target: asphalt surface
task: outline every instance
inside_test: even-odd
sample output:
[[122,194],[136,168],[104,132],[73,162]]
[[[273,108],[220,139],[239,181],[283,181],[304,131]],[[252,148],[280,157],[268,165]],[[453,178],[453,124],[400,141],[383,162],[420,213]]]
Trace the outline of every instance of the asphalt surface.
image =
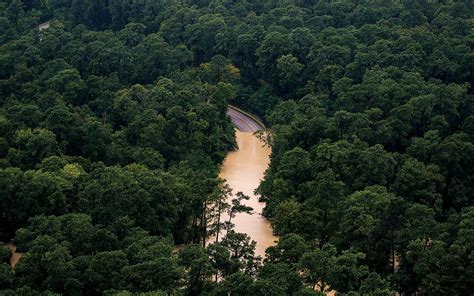
[[256,121],[250,117],[243,113],[233,108],[229,107],[227,113],[236,128],[243,132],[255,132],[264,129],[264,127]]
[[41,31],[45,29],[49,28],[50,24],[50,21],[48,21],[43,23],[42,23],[38,25],[38,30]]

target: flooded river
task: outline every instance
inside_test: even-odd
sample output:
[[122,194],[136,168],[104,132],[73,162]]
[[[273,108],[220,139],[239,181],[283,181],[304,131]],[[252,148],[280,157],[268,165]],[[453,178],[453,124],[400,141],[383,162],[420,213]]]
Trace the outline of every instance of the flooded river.
[[248,132],[236,131],[236,139],[239,149],[228,153],[220,172],[220,177],[226,180],[228,184],[233,190],[234,194],[240,191],[252,198],[244,203],[253,208],[255,213],[250,215],[245,213],[237,215],[233,220],[235,227],[235,231],[248,234],[251,238],[257,242],[256,251],[256,255],[265,256],[265,249],[275,244],[277,238],[272,233],[271,227],[269,223],[261,214],[263,208],[265,204],[258,201],[258,197],[254,195],[254,191],[258,186],[269,163],[270,148],[262,146],[262,142],[255,137],[252,132]]
[[[221,168],[219,176],[226,180],[227,184],[232,188],[234,194],[240,191],[251,198],[244,203],[254,209],[254,214],[238,214],[232,221],[235,225],[235,231],[248,234],[253,240],[257,242],[256,249],[256,254],[264,257],[266,248],[275,244],[278,238],[272,234],[272,230],[270,224],[261,214],[263,208],[265,204],[258,201],[258,197],[254,194],[254,190],[258,187],[260,182],[269,163],[269,158],[271,151],[269,147],[263,147],[263,143],[254,136],[252,132],[262,128],[262,124],[257,121],[234,109],[229,109],[229,115],[234,123],[240,130],[236,130],[236,139],[238,146],[238,150],[229,152]],[[16,264],[23,253],[14,253],[11,262],[12,266]],[[8,244],[8,247],[14,252],[16,248],[13,244]]]

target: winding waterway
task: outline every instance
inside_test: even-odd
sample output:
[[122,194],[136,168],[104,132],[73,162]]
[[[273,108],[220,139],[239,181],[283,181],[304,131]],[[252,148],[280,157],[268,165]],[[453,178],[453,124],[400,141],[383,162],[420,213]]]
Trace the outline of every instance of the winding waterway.
[[264,147],[262,142],[253,135],[253,132],[261,128],[261,124],[248,116],[234,109],[229,109],[228,113],[234,124],[238,128],[236,132],[236,139],[238,146],[238,150],[229,152],[221,168],[220,177],[226,180],[227,184],[232,188],[234,194],[240,191],[246,195],[250,196],[250,200],[246,201],[246,205],[251,206],[254,210],[253,214],[242,213],[237,215],[233,220],[235,227],[235,231],[248,234],[257,243],[256,248],[256,254],[264,257],[266,248],[273,245],[278,238],[273,235],[271,227],[269,223],[261,214],[263,208],[265,204],[258,201],[258,197],[254,194],[254,190],[258,187],[260,182],[269,163],[269,158],[271,151],[269,147]]
[[[254,213],[250,214],[243,213],[237,214],[233,221],[235,225],[235,231],[248,234],[252,240],[256,241],[256,254],[260,256],[264,257],[266,248],[274,245],[278,238],[274,236],[269,222],[261,214],[263,208],[265,204],[258,201],[258,197],[254,194],[254,190],[258,187],[260,182],[269,163],[271,150],[260,141],[253,133],[263,128],[261,123],[236,109],[230,108],[228,114],[232,121],[236,127],[236,141],[239,148],[235,151],[229,152],[221,168],[219,176],[226,180],[227,184],[233,189],[234,194],[240,191],[251,198],[244,203],[253,208]],[[11,265],[14,267],[23,254],[21,253],[15,253],[16,247],[11,243],[7,245],[12,251]]]

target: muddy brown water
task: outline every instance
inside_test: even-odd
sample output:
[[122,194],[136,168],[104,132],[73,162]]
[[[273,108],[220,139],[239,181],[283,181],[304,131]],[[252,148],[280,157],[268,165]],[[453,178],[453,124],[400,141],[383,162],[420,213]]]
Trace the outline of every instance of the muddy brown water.
[[7,243],[6,246],[7,247],[11,250],[12,254],[10,261],[10,265],[11,265],[13,269],[17,263],[24,253],[16,252],[17,246],[11,243]]
[[236,139],[238,146],[238,150],[229,152],[221,168],[219,176],[226,180],[227,184],[232,188],[234,194],[240,191],[249,196],[251,200],[245,201],[246,205],[251,206],[254,210],[254,214],[248,214],[244,213],[238,214],[232,220],[235,225],[235,231],[248,234],[257,243],[256,248],[256,254],[264,257],[265,253],[265,249],[275,244],[278,238],[274,236],[269,222],[261,214],[263,208],[265,204],[258,201],[258,197],[254,194],[254,190],[258,187],[270,160],[269,158],[271,151],[269,147],[263,147],[263,143],[250,132],[244,132],[236,130]]

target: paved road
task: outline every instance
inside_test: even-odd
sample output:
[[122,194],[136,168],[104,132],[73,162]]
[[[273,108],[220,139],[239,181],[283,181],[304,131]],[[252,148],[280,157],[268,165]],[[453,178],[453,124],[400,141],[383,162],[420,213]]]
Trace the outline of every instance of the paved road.
[[255,132],[264,129],[264,126],[263,126],[259,123],[250,117],[239,111],[231,107],[229,107],[227,113],[231,119],[231,120],[236,127],[238,129],[243,132]]
[[49,28],[50,24],[50,21],[48,21],[43,23],[42,23],[38,25],[38,30],[41,31],[45,29]]

